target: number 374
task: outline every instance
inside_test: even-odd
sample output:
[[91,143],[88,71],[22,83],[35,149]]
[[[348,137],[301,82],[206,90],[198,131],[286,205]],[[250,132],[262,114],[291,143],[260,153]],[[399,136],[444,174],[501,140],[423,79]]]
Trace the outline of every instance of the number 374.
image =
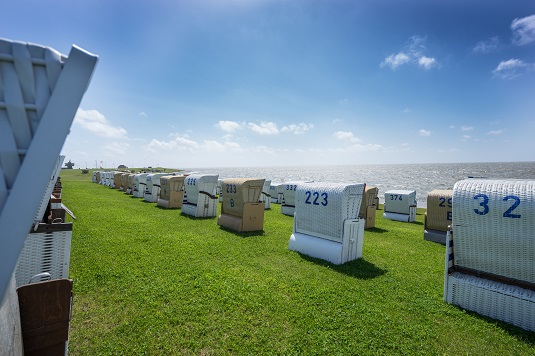
[[[514,214],[513,212],[520,204],[520,198],[514,195],[510,195],[503,198],[503,201],[507,201],[512,200],[512,205],[504,212],[502,216],[506,218],[521,218],[521,214]],[[479,201],[479,207],[473,210],[477,215],[485,215],[489,213],[489,197],[484,194],[479,194],[475,196],[474,195],[474,199]]]

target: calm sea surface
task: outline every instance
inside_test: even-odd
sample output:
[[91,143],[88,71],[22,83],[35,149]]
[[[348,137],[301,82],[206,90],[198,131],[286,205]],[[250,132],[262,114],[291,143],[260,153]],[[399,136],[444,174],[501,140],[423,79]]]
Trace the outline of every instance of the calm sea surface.
[[281,183],[291,181],[359,182],[378,187],[380,200],[384,202],[384,192],[394,189],[416,190],[418,207],[426,207],[427,193],[435,189],[452,189],[455,183],[470,176],[500,179],[504,178],[517,179],[535,179],[535,162],[505,162],[501,163],[464,163],[442,164],[356,165],[328,166],[305,166],[291,167],[287,166],[275,167],[191,168],[187,170],[205,174],[218,174],[220,179],[244,177],[253,177],[269,179],[273,182]]

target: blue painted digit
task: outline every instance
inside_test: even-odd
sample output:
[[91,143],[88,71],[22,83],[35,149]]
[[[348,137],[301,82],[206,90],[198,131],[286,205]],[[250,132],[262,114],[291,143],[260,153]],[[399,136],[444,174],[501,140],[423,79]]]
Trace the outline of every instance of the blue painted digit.
[[310,191],[306,191],[305,194],[307,197],[305,201],[305,204],[311,204],[310,200],[311,194],[311,192]]
[[315,197],[314,202],[313,200],[313,205],[319,205],[319,203],[317,201],[319,197],[319,193],[318,192],[314,192],[313,194]]
[[230,199],[230,206],[233,207],[234,207],[234,199]]
[[481,211],[478,209],[474,209],[474,212],[479,215],[485,215],[489,212],[489,208],[488,204],[489,198],[484,194],[479,194],[473,197],[475,198],[473,199],[478,200],[479,198],[483,198],[483,201],[479,202],[479,206],[482,207],[483,207],[483,211]]
[[323,202],[322,200],[321,205],[326,206],[328,205],[328,194],[325,192],[321,194],[321,195],[323,199]]
[[503,213],[503,217],[516,218],[521,218],[521,215],[519,214],[512,214],[512,211],[516,209],[519,206],[520,202],[520,198],[516,196],[514,196],[510,195],[512,196],[507,196],[502,200],[505,201],[510,200],[510,199],[514,200],[514,202],[512,206],[506,211]]
[[452,198],[448,198],[447,203],[449,208],[453,207],[452,206]]
[[445,205],[443,204],[447,201],[446,200],[444,197],[440,197],[439,199],[441,202],[439,204],[440,207],[444,207]]

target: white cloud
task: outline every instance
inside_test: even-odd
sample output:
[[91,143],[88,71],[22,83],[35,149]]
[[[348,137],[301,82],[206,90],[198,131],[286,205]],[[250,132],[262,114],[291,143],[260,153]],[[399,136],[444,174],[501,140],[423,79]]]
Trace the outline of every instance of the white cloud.
[[274,135],[279,134],[279,129],[278,129],[276,124],[272,122],[262,122],[259,124],[249,122],[247,125],[249,129],[253,130],[252,131],[261,135]]
[[214,126],[226,132],[233,132],[235,131],[243,128],[243,126],[241,123],[233,121],[220,121]]
[[141,112],[137,115],[144,117],[148,117],[148,116],[145,112]]
[[517,45],[525,45],[535,41],[535,15],[531,15],[526,17],[514,19],[511,24],[511,29],[513,32],[513,43]]
[[519,59],[510,59],[505,61],[500,62],[499,64],[493,71],[494,76],[503,79],[512,79],[521,75],[530,70],[533,66]]
[[471,131],[475,128],[472,126],[461,126],[460,130],[464,132],[467,131]]
[[466,141],[472,138],[471,137],[470,135],[463,135],[462,137],[462,141]]
[[475,53],[482,53],[484,54],[492,52],[498,49],[499,44],[499,40],[497,36],[493,36],[495,37],[492,37],[487,40],[478,42],[472,50]]
[[285,126],[281,127],[281,132],[288,132],[297,135],[303,134],[314,127],[313,124],[310,124],[300,123],[298,124],[292,124]]
[[356,138],[352,132],[344,131],[338,131],[333,134],[333,135],[336,139],[342,141],[346,141],[354,143],[361,141],[357,138]]
[[426,56],[422,53],[427,50],[425,44],[426,39],[423,37],[415,35],[410,38],[409,44],[404,47],[403,50],[396,54],[392,54],[387,57],[380,63],[380,67],[388,67],[395,71],[399,67],[403,65],[413,63],[425,69],[430,69],[438,64],[437,60],[435,58]]
[[437,59],[424,56],[421,56],[418,60],[418,65],[426,69],[431,69],[435,64],[436,66],[436,60]]
[[418,131],[419,135],[425,137],[427,137],[431,136],[431,131],[423,129],[422,129]]
[[503,132],[503,130],[492,130],[486,133],[489,135],[501,135]]
[[384,59],[382,63],[381,61],[380,67],[389,66],[392,70],[396,70],[398,67],[411,61],[411,58],[406,54],[401,52],[397,54],[392,54]]
[[450,125],[449,127],[450,129],[454,129],[456,127],[454,125]]
[[105,116],[96,110],[88,110],[78,109],[74,121],[74,123],[91,132],[98,136],[110,138],[120,139],[124,139],[127,135],[127,131],[121,127],[116,127],[111,125],[108,121]]
[[161,141],[156,139],[152,139],[150,143],[147,145],[147,149],[152,152],[157,152],[161,150],[171,150],[176,149],[180,151],[185,151],[192,152],[199,147],[199,144],[196,142],[184,137],[176,137],[170,141]]

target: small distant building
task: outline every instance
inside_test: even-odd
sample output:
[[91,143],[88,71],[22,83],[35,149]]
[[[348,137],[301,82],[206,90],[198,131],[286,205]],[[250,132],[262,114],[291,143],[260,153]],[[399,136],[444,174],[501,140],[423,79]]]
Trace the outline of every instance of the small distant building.
[[119,170],[122,169],[128,169],[128,167],[124,165],[120,164],[122,165],[119,165],[117,169]]
[[72,163],[70,159],[66,164],[65,162],[65,167],[66,165],[67,169],[73,169],[73,167],[75,164],[76,163]]

